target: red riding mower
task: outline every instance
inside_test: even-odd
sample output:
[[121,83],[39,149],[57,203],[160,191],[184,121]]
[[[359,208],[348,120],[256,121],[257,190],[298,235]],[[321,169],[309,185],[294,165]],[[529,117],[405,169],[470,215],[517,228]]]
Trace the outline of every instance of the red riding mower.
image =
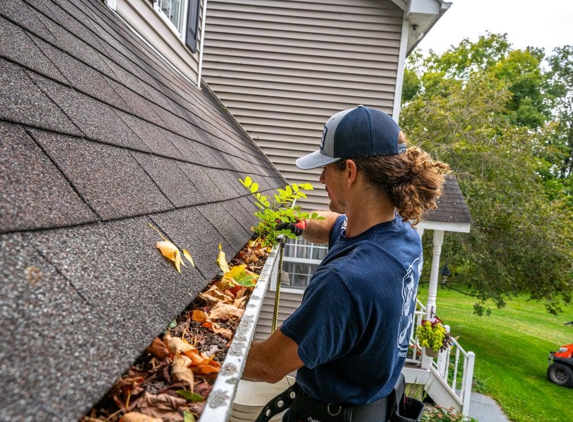
[[[560,386],[565,386],[573,389],[573,344],[568,344],[559,348],[557,352],[551,351],[549,355],[549,360],[550,364],[547,370],[547,376],[550,381]],[[573,321],[566,323],[568,325],[573,325]]]

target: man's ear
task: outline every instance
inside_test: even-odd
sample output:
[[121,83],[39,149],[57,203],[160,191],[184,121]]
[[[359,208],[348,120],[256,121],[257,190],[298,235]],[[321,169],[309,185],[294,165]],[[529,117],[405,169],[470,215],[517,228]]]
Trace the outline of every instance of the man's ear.
[[357,167],[354,161],[347,159],[346,162],[346,166],[345,173],[347,180],[347,186],[350,187],[356,182],[356,180],[358,172]]

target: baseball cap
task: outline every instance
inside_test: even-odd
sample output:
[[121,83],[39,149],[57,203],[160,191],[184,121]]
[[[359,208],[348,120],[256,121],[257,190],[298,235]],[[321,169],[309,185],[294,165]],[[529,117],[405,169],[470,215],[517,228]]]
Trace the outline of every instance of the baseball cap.
[[387,114],[379,110],[360,105],[355,108],[344,110],[333,115],[325,124],[319,150],[300,158],[296,160],[296,167],[305,170],[317,168],[343,159],[381,155],[394,155],[406,151],[406,144],[398,144],[398,137],[400,129],[396,122]]

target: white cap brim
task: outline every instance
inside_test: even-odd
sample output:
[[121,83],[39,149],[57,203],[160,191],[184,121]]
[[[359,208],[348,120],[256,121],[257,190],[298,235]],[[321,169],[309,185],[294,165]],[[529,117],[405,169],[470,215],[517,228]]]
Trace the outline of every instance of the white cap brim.
[[296,160],[296,166],[303,170],[307,170],[316,168],[324,166],[335,162],[340,160],[340,158],[335,158],[322,154],[321,149],[312,153],[302,157]]

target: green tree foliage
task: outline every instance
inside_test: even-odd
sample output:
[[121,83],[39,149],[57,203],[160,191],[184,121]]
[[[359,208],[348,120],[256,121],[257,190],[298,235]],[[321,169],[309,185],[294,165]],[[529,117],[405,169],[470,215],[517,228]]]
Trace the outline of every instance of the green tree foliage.
[[[454,273],[454,280],[464,284],[467,291],[479,298],[475,311],[483,313],[485,301],[492,299],[499,307],[512,295],[527,293],[533,300],[544,300],[549,312],[559,312],[562,301],[569,303],[571,299],[573,252],[573,213],[569,198],[561,183],[556,183],[555,169],[561,155],[556,150],[557,137],[564,144],[562,129],[552,118],[557,94],[549,95],[550,80],[542,68],[543,52],[535,49],[512,50],[505,35],[488,34],[474,43],[467,41],[439,56],[431,52],[427,59],[416,55],[408,68],[419,79],[419,86],[404,105],[401,115],[401,126],[412,141],[450,165],[460,184],[474,221],[470,234],[447,234],[443,248],[443,256]],[[562,65],[553,78],[563,80],[566,73]]]

